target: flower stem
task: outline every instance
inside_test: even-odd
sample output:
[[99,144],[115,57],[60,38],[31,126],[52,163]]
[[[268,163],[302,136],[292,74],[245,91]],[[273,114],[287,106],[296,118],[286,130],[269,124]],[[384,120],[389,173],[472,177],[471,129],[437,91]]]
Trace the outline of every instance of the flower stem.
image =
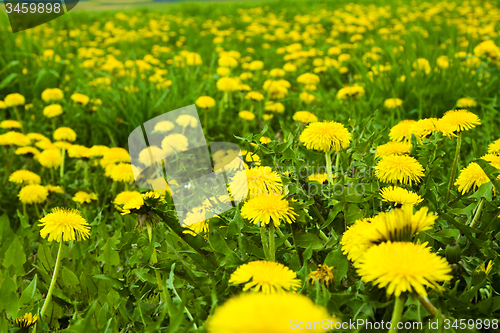
[[[438,312],[438,309],[430,303],[430,302],[427,298],[416,292],[414,292],[414,295],[419,301],[426,310],[430,313],[433,318],[435,318]],[[442,313],[441,317],[443,321],[444,320],[446,319],[444,315]]]
[[451,189],[453,185],[453,181],[455,177],[456,170],[461,146],[461,132],[458,133],[458,134],[456,150],[454,160],[451,171],[450,176],[447,193],[446,200],[447,204],[449,202],[451,194]]
[[[160,296],[162,301],[165,301],[166,297],[165,297],[163,288],[162,279],[160,273],[157,269],[154,269],[158,285],[158,288],[160,292]],[[152,227],[150,223],[146,221],[147,230],[150,243],[152,242]],[[157,256],[156,249],[157,248],[153,247],[152,258],[152,263],[157,265],[158,261]]]
[[[16,106],[14,106],[14,111],[16,115],[17,121],[22,124],[21,118]],[[21,131],[24,135],[25,131],[24,126],[21,127]]]
[[332,165],[331,162],[331,152],[326,152],[325,154],[326,162],[326,166],[328,179],[329,185],[333,185]]
[[208,133],[208,108],[204,108],[204,121],[205,135],[209,134]]
[[[275,229],[277,233],[280,237],[281,238],[285,237],[284,236],[284,235],[280,228],[278,227],[279,228],[275,228]],[[285,240],[285,245],[289,248],[293,247],[292,246],[291,243],[287,240]]]
[[64,175],[65,158],[65,144],[63,144],[62,151],[62,160],[60,168],[60,175],[61,183]]
[[44,303],[40,313],[40,318],[44,318],[43,317],[46,311],[51,300],[54,289],[56,284],[56,280],[59,272],[61,268],[61,262],[63,242],[61,238],[60,243],[55,266],[50,286]]
[[265,256],[266,260],[268,260],[269,262],[270,258],[269,247],[266,233],[264,224],[260,228],[261,239]]
[[485,202],[485,198],[483,197],[481,197],[481,199],[477,207],[476,212],[470,225],[471,228],[474,228],[478,220]]
[[404,306],[405,298],[402,294],[400,296],[396,298],[393,312],[391,320],[391,324],[392,324],[391,328],[389,331],[390,333],[395,332],[397,332],[397,325],[400,321],[401,319]]
[[270,257],[270,261],[275,261],[275,254],[276,250],[275,245],[275,233],[274,235],[275,226],[273,222],[272,221],[269,225],[269,247]]

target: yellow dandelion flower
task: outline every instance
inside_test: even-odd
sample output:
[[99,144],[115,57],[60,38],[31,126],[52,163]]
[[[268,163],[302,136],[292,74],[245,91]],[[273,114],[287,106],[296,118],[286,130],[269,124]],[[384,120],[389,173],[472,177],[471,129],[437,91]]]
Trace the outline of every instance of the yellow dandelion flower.
[[0,123],[0,128],[7,129],[22,129],[23,126],[22,125],[19,121],[13,120],[5,120],[1,122]]
[[129,153],[126,149],[119,147],[113,147],[108,149],[104,154],[100,162],[101,166],[105,167],[110,164],[118,163],[122,162],[129,163],[131,162]]
[[342,237],[341,243],[342,247],[342,252],[347,255],[348,259],[354,262],[358,260],[366,251],[369,248],[374,244],[373,242],[377,240],[379,236],[374,231],[374,224],[378,219],[378,215],[373,217],[358,220],[352,225],[347,228]]
[[36,314],[34,315],[33,316],[31,312],[25,314],[21,317],[16,318],[16,324],[20,327],[26,328],[36,323],[38,319],[38,317]]
[[126,163],[119,163],[112,169],[111,174],[111,179],[116,182],[123,182],[128,183],[133,182],[135,178],[134,177],[133,165]]
[[466,97],[459,99],[456,104],[456,107],[460,109],[465,108],[472,108],[477,106],[477,102],[473,99]]
[[305,144],[306,148],[320,151],[328,153],[334,150],[339,151],[343,148],[347,148],[350,144],[351,134],[342,124],[331,121],[325,121],[323,122],[315,122],[308,125],[300,135],[299,140]]
[[471,188],[475,191],[482,185],[490,181],[490,180],[482,168],[475,162],[471,162],[468,166],[462,169],[454,185],[458,185],[458,190],[463,194],[470,191]]
[[390,109],[394,109],[402,106],[403,102],[401,99],[397,98],[389,98],[391,99],[386,99],[384,102],[384,107]]
[[154,131],[159,132],[165,133],[170,131],[175,127],[174,123],[173,123],[169,121],[161,121],[157,123],[154,128]]
[[413,157],[405,155],[390,155],[382,158],[376,165],[376,175],[382,182],[391,183],[400,183],[412,185],[413,182],[419,183],[424,175],[424,169],[420,163]]
[[87,96],[83,94],[79,93],[75,93],[71,95],[71,99],[76,103],[82,104],[84,106],[88,104],[90,100],[91,99]]
[[182,152],[187,150],[189,146],[188,138],[185,135],[181,134],[171,134],[167,136],[162,140],[161,146],[163,150],[166,154],[166,156],[170,156],[176,152]]
[[17,155],[25,155],[35,157],[37,157],[40,152],[39,150],[34,147],[22,147],[18,148],[13,152]]
[[9,131],[9,132],[0,135],[0,145],[13,146],[26,146],[31,144],[31,140],[25,135],[21,133],[13,131]]
[[48,190],[44,186],[36,184],[28,185],[23,187],[20,191],[18,195],[20,201],[24,204],[36,204],[45,202],[47,198],[48,194]]
[[43,115],[48,118],[53,118],[58,116],[62,114],[63,112],[62,106],[58,104],[52,104],[48,106],[46,106],[43,110]]
[[486,276],[488,276],[493,268],[494,262],[493,263],[491,259],[486,267],[484,262],[480,266],[480,271],[484,272]]
[[481,124],[479,117],[475,114],[464,109],[460,109],[458,110],[451,110],[445,113],[443,117],[442,116],[442,121],[454,126],[455,130],[460,132],[474,128],[476,126]]
[[204,109],[208,109],[215,106],[216,104],[215,100],[212,97],[208,96],[200,96],[195,102],[196,106],[197,106]]
[[62,162],[62,158],[61,153],[58,149],[47,149],[49,150],[45,150],[38,155],[37,159],[40,164],[44,167],[49,168],[54,168],[52,169],[58,168],[61,164]]
[[264,99],[264,95],[263,95],[260,93],[255,91],[251,91],[246,94],[245,99],[255,101],[262,101]]
[[278,173],[267,166],[258,166],[246,171],[247,182],[249,191],[250,197],[254,197],[263,194],[280,194],[283,192],[283,188],[282,181]]
[[[328,184],[328,177],[327,173],[322,173],[320,174],[312,174],[308,177],[308,181],[315,181],[321,184]],[[336,175],[332,175],[334,180],[336,178],[338,177]]]
[[139,162],[143,164],[148,167],[152,165],[152,163],[157,162],[164,159],[166,157],[166,153],[160,148],[156,146],[151,146],[142,150],[139,154]]
[[64,241],[87,239],[90,235],[90,227],[85,219],[80,214],[79,210],[64,208],[55,208],[48,214],[39,220],[40,224],[37,225],[42,227],[40,234],[43,239],[48,237],[48,241],[56,240],[57,242]]
[[179,116],[178,116],[175,122],[179,125],[183,127],[188,127],[195,128],[197,127],[199,123],[198,119],[190,115],[181,115]]
[[284,195],[276,194],[262,194],[249,199],[242,207],[241,212],[241,216],[255,224],[260,223],[261,225],[265,224],[266,225],[272,222],[276,227],[280,225],[280,220],[290,224],[293,223],[298,215],[289,204]]
[[392,142],[393,141],[402,141],[409,142],[411,141],[412,133],[412,128],[416,121],[412,120],[402,120],[396,125],[391,128],[389,136]]
[[312,123],[314,122],[318,122],[318,118],[315,115],[308,111],[297,111],[293,116],[293,120],[296,121],[306,124]]
[[18,106],[26,104],[25,103],[25,97],[22,95],[18,93],[14,93],[6,96],[4,100],[6,107],[14,107]]
[[489,144],[488,149],[488,153],[499,154],[500,154],[500,139],[497,140]]
[[75,141],[77,136],[75,132],[75,131],[68,127],[60,127],[54,131],[53,136],[54,140],[59,141],[64,141],[73,142]]
[[106,146],[100,145],[95,145],[91,147],[89,153],[89,157],[100,157],[104,156],[106,152],[108,152],[110,148]]
[[142,199],[142,195],[140,192],[136,191],[123,191],[117,195],[113,202],[116,205],[123,205],[127,203],[129,201],[135,198],[141,197]]
[[381,189],[379,194],[383,197],[383,201],[395,203],[399,205],[417,205],[424,200],[416,193],[405,189],[404,188],[392,186],[393,187],[386,187]]
[[404,142],[392,141],[385,144],[377,146],[375,156],[376,158],[388,156],[393,155],[402,155],[410,153],[410,152],[412,148],[412,144],[407,142]]
[[41,182],[41,177],[35,173],[27,170],[18,170],[14,172],[9,176],[9,181],[18,184],[23,184],[27,185],[32,184],[40,184]]
[[437,287],[439,281],[447,281],[452,278],[451,269],[445,258],[439,256],[433,253],[423,244],[416,244],[408,242],[386,242],[369,248],[357,264],[355,264],[358,273],[365,282],[372,282],[380,288],[387,287],[387,293],[399,297],[402,292],[417,292],[424,296],[428,296],[424,286]]
[[320,282],[324,282],[326,286],[329,286],[334,280],[334,278],[333,267],[329,267],[328,265],[324,264],[319,264],[318,266],[318,270],[314,271],[311,272],[308,276],[309,280],[310,278],[313,285],[316,281]]
[[97,196],[95,194],[91,193],[90,194],[84,191],[79,191],[73,196],[72,200],[81,204],[87,203],[91,203],[91,200],[97,200]]
[[345,100],[354,99],[355,100],[365,95],[365,91],[363,87],[357,85],[353,85],[353,86],[344,87],[337,92],[337,99],[341,100],[341,101]]
[[60,186],[54,186],[49,184],[44,187],[50,192],[48,193],[54,193],[63,194],[64,192],[63,188]]
[[314,322],[320,322],[327,320],[332,326],[341,321],[334,317],[330,316],[326,309],[316,304],[308,297],[300,294],[292,293],[275,293],[271,294],[257,293],[244,293],[230,299],[216,309],[214,313],[208,320],[206,324],[207,333],[254,333],[258,332],[273,333],[282,333],[293,329],[291,325],[294,321],[308,324],[307,330],[311,332],[328,332],[332,329],[317,326],[312,327]]
[[240,111],[238,114],[240,118],[247,121],[251,121],[255,119],[255,114],[249,111],[243,110],[245,111]]
[[61,100],[64,98],[64,94],[62,90],[57,88],[52,88],[54,89],[48,88],[43,91],[41,95],[42,100],[46,102],[49,102]]
[[290,291],[294,291],[301,286],[301,281],[297,277],[296,273],[280,263],[264,261],[254,261],[240,266],[231,276],[228,283],[237,284],[245,284],[243,291],[246,291],[251,289],[256,292],[260,291],[267,294],[272,293]]

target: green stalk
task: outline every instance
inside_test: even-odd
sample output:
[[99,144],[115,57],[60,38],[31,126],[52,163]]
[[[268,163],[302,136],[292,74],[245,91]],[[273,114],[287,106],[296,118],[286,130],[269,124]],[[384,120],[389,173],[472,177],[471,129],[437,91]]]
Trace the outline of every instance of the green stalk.
[[[166,297],[165,297],[162,283],[162,279],[160,273],[157,269],[154,269],[158,285],[158,288],[160,292],[160,296],[162,301],[165,301]],[[146,221],[147,230],[150,243],[152,242],[152,228],[151,223],[147,222]],[[153,247],[152,258],[152,263],[157,265],[158,261],[157,256],[156,249],[157,248]]]
[[478,220],[485,202],[485,199],[486,198],[482,197],[477,207],[476,212],[472,221],[470,225],[471,228],[474,228]]
[[[430,303],[430,302],[427,298],[416,292],[413,293],[413,294],[419,301],[424,308],[431,314],[432,318],[435,318],[438,313],[438,309]],[[444,320],[446,319],[444,315],[441,315],[441,319]]]
[[392,316],[391,321],[392,326],[390,330],[389,329],[389,333],[396,332],[398,331],[397,326],[401,319],[404,305],[404,298],[406,298],[402,295],[396,298],[396,299]]
[[[14,111],[16,115],[17,121],[22,124],[21,118],[16,106],[14,106]],[[24,134],[25,133],[24,126],[21,127],[21,132]]]
[[333,185],[332,165],[331,162],[331,152],[326,152],[325,154],[326,162],[326,166],[328,179],[329,185]]
[[451,171],[448,187],[446,199],[447,204],[448,203],[450,199],[451,193],[451,189],[453,185],[453,181],[455,177],[456,170],[461,146],[461,132],[458,133],[458,134],[456,150],[454,160]]
[[265,226],[263,225],[261,225],[260,230],[261,239],[265,256],[265,259],[269,261],[270,259],[269,247],[266,233]]
[[65,144],[63,144],[62,151],[62,160],[60,168],[60,175],[61,183],[64,175],[65,154]]
[[[276,231],[280,238],[284,238],[284,235],[280,228],[279,227],[274,229],[276,230]],[[285,240],[285,245],[289,248],[293,247],[292,246],[291,243],[287,240]]]
[[43,306],[40,313],[40,317],[41,319],[44,315],[46,311],[51,300],[54,289],[56,284],[56,280],[59,272],[61,268],[61,262],[63,242],[61,238],[59,248],[56,260],[56,264],[54,270],[50,286]]
[[205,135],[209,134],[208,133],[208,108],[204,108],[204,121]]
[[269,247],[270,257],[270,261],[275,261],[276,248],[275,247],[275,233],[274,235],[275,226],[273,222],[272,221],[269,225]]

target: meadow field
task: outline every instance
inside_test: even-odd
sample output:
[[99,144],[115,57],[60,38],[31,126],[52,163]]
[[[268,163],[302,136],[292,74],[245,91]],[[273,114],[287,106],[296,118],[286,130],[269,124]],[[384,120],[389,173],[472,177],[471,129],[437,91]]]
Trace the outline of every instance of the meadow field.
[[[0,332],[140,332],[275,333],[300,331],[325,332],[500,332],[500,130],[500,3],[496,1],[343,1],[203,2],[157,5],[100,11],[73,11],[42,26],[12,34],[6,14],[0,10],[0,293]],[[190,155],[196,147],[210,153],[209,169],[200,167],[205,157]],[[133,148],[131,132],[146,136],[144,149]],[[212,187],[197,182],[209,173],[223,180]],[[166,175],[150,172],[158,163],[169,170]],[[191,170],[189,176],[165,166]],[[168,112],[182,108],[184,115]],[[214,151],[216,142],[226,143]]]

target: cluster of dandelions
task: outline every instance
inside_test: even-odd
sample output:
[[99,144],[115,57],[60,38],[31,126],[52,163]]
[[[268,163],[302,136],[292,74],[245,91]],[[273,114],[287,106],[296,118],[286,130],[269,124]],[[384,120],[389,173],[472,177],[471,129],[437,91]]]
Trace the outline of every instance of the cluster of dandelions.
[[450,266],[445,259],[432,252],[426,245],[419,242],[414,243],[415,237],[418,233],[432,228],[437,216],[429,212],[426,206],[415,212],[413,205],[406,204],[399,208],[395,208],[388,212],[382,212],[371,218],[356,221],[344,234],[341,242],[343,251],[352,262],[362,280],[366,282],[372,282],[382,288],[387,287],[387,293],[396,297],[396,302],[392,319],[393,327],[400,320],[406,295],[410,294],[420,300],[427,309],[431,309],[431,314],[436,315],[437,309],[426,300],[427,293],[425,287],[439,288],[438,282],[448,281],[452,278]]

